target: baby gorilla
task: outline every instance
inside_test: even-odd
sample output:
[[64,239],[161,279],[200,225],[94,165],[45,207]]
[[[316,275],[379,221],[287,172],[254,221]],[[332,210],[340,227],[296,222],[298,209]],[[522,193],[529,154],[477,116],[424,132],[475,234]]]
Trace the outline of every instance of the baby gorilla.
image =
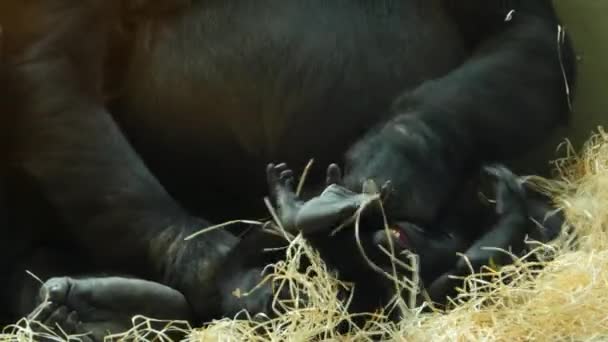
[[[430,299],[442,303],[459,283],[449,275],[464,275],[470,272],[469,264],[476,270],[491,261],[498,265],[507,264],[511,261],[505,253],[483,247],[494,247],[509,250],[516,254],[522,252],[526,235],[541,241],[553,239],[561,227],[561,217],[555,216],[546,217],[552,208],[546,202],[527,195],[519,179],[503,166],[488,167],[483,170],[495,179],[496,203],[495,208],[485,207],[480,201],[464,205],[484,207],[473,211],[475,215],[465,215],[459,210],[454,210],[435,227],[422,228],[412,223],[388,220],[388,232],[375,198],[390,202],[391,186],[388,182],[379,191],[373,183],[365,183],[361,193],[352,192],[341,185],[341,173],[338,166],[330,165],[327,171],[327,187],[320,195],[306,201],[300,199],[294,190],[294,174],[285,164],[271,165],[267,169],[270,192],[277,205],[278,218],[285,230],[294,233],[301,233],[318,252],[329,267],[337,272],[339,279],[356,285],[350,308],[354,312],[371,312],[386,305],[394,295],[394,284],[381,273],[390,271],[392,264],[390,259],[378,246],[388,250],[392,247],[397,258],[403,258],[403,251],[408,250],[418,255],[420,277]],[[283,247],[287,244],[283,238],[260,230],[244,238],[228,257],[224,268],[217,280],[217,290],[220,294],[222,314],[232,315],[245,308],[252,313],[262,312],[271,315],[274,295],[270,284],[259,288],[245,296],[234,297],[235,290],[247,291],[260,283],[265,276],[263,267],[282,258],[282,251],[262,250]],[[359,231],[354,234],[352,218],[363,205],[369,209],[361,211]],[[533,223],[530,217],[545,224],[541,227]],[[468,258],[468,263],[456,253],[462,253]],[[370,267],[370,261],[381,269]],[[362,257],[362,248],[368,258]],[[337,231],[337,226],[345,226]]]
[[[291,233],[301,233],[320,254],[329,267],[337,272],[339,279],[355,284],[355,292],[349,309],[353,312],[371,312],[387,304],[394,294],[394,285],[384,276],[372,268],[360,252],[362,247],[371,262],[388,271],[391,266],[390,258],[380,251],[378,244],[388,250],[392,245],[398,258],[406,249],[418,254],[421,280],[432,300],[442,302],[459,283],[448,275],[463,275],[469,272],[469,267],[456,253],[464,253],[476,270],[491,259],[498,264],[507,264],[506,254],[481,248],[487,246],[510,249],[516,254],[522,251],[526,234],[545,241],[553,237],[531,223],[529,216],[542,217],[550,208],[527,198],[523,188],[516,176],[503,167],[489,167],[484,170],[496,178],[496,202],[493,225],[482,219],[474,222],[464,222],[455,211],[452,218],[443,221],[456,226],[424,229],[410,223],[389,221],[389,234],[384,227],[384,221],[378,206],[370,205],[375,199],[390,200],[391,187],[387,182],[379,192],[372,183],[366,183],[361,193],[353,192],[341,186],[341,172],[338,166],[330,165],[327,171],[327,186],[321,194],[307,201],[301,200],[294,190],[294,174],[285,164],[275,165],[270,164],[267,170],[270,193],[277,205],[277,213],[283,227]],[[212,318],[230,317],[243,310],[272,316],[275,312],[272,307],[274,295],[271,283],[266,283],[246,295],[237,295],[251,290],[263,280],[266,266],[282,259],[285,253],[279,248],[287,246],[285,238],[259,230],[246,235],[226,258],[224,264],[214,280],[217,302],[208,303],[212,317],[193,317],[187,302],[179,292],[160,284],[137,279],[116,277],[96,278],[54,278],[46,282],[41,290],[40,297],[51,302],[36,312],[36,319],[49,326],[60,325],[65,332],[77,334],[89,333],[84,341],[99,341],[109,333],[122,332],[131,327],[131,316],[140,315],[161,319],[184,320],[200,323]],[[370,208],[361,212],[360,231],[355,235],[350,219],[365,204]],[[468,230],[483,232],[472,239]],[[344,229],[336,230],[345,221]]]

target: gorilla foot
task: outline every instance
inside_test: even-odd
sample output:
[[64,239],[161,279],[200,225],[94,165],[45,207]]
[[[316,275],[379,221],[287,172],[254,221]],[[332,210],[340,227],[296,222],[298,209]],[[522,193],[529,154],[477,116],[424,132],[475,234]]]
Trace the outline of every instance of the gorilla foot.
[[132,316],[141,315],[152,318],[167,320],[187,320],[191,318],[190,309],[182,294],[164,285],[143,280],[117,277],[91,278],[76,279],[67,277],[49,279],[42,287],[39,294],[41,303],[45,302],[43,307],[31,314],[29,318],[37,321],[52,329],[60,328],[65,333],[71,335],[83,335],[82,341],[102,341],[107,335],[125,332],[132,327]]

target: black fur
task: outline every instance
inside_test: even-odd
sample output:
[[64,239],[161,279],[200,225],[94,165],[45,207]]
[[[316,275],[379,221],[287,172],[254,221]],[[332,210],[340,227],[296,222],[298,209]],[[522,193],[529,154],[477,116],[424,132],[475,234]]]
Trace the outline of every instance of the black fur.
[[[431,227],[441,218],[455,193],[481,164],[514,158],[547,137],[552,128],[568,119],[566,80],[573,86],[574,70],[571,46],[557,44],[558,22],[549,1],[421,0],[349,1],[195,1],[136,18],[112,1],[53,0],[39,3],[5,0],[0,5],[0,24],[3,28],[3,80],[11,98],[1,100],[2,173],[7,182],[22,181],[32,201],[8,201],[7,211],[29,216],[12,215],[4,230],[34,229],[36,233],[18,238],[27,246],[19,255],[33,254],[40,244],[79,246],[74,260],[99,270],[125,273],[161,282],[182,292],[198,317],[207,317],[213,291],[210,279],[238,238],[220,229],[185,243],[183,238],[214,221],[262,212],[262,196],[267,192],[263,172],[266,162],[282,160],[299,170],[312,156],[322,165],[341,159],[346,162],[345,184],[358,192],[364,179],[373,178],[379,184],[391,179],[395,190],[389,216]],[[321,173],[312,173],[311,180],[321,184]],[[11,200],[19,187],[5,194]],[[512,19],[504,20],[513,8]]]

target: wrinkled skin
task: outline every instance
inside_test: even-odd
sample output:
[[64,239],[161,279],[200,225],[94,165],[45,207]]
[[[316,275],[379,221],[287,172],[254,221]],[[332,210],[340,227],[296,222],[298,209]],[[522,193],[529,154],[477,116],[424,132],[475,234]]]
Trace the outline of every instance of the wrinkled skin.
[[[284,161],[299,169],[313,156],[321,166],[336,161],[344,165],[343,187],[358,194],[367,178],[379,185],[391,182],[390,202],[386,206],[388,217],[430,230],[441,227],[464,183],[483,165],[513,159],[543,141],[555,127],[568,120],[567,84],[573,89],[575,72],[570,44],[557,44],[558,21],[549,0],[513,1],[466,0],[333,1],[266,0],[263,4],[246,0],[209,1],[5,0],[0,1],[1,40],[0,80],[4,86],[0,98],[0,197],[5,199],[0,211],[3,286],[1,306],[8,321],[31,312],[37,287],[24,272],[25,268],[44,278],[93,274],[128,275],[162,284],[183,294],[197,322],[215,318],[220,304],[213,280],[240,239],[232,231],[216,230],[192,240],[183,239],[217,221],[265,214],[261,199],[267,192],[263,168],[270,161]],[[312,172],[309,193],[315,196],[326,175]],[[302,214],[302,222],[331,222],[330,216]],[[342,256],[352,257],[355,250],[344,250]],[[326,194],[339,197],[332,189]]]

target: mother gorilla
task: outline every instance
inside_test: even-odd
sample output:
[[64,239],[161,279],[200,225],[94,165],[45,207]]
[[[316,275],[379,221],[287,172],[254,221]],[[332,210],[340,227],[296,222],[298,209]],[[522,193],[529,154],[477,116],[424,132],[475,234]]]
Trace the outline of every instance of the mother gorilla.
[[[545,139],[554,127],[568,119],[568,89],[574,77],[573,54],[567,42],[560,40],[559,24],[550,1],[446,0],[312,0],[191,0],[0,0],[2,48],[0,115],[1,162],[0,223],[4,302],[0,304],[11,318],[31,310],[32,282],[22,273],[25,267],[42,276],[96,272],[130,275],[163,283],[183,293],[198,318],[205,319],[209,309],[209,280],[238,239],[229,232],[216,230],[186,243],[183,238],[215,221],[238,215],[260,214],[261,198],[266,192],[264,165],[271,161],[284,161],[297,169],[313,156],[322,165],[338,160],[346,164],[344,182],[348,188],[359,190],[363,179],[391,180],[395,190],[388,210],[389,218],[431,227],[466,179],[484,163],[512,159]],[[321,184],[319,172],[310,178]]]

